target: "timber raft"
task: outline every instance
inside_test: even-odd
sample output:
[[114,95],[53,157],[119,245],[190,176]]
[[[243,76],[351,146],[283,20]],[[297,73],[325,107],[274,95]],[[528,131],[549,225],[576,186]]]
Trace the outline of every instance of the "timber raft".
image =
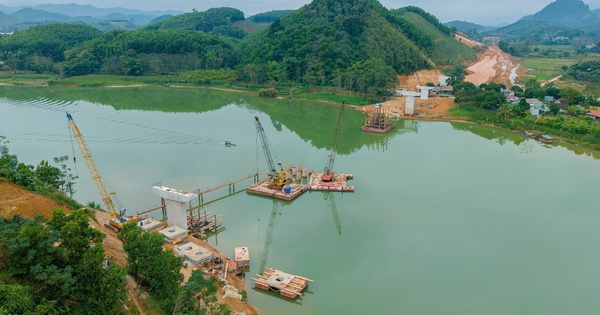
[[271,290],[277,292],[282,296],[292,299],[303,295],[302,291],[307,287],[309,282],[314,282],[314,281],[300,276],[289,274],[279,270],[271,268],[266,268],[262,275],[255,274],[259,279],[252,278],[256,288],[262,289],[267,291]]
[[313,172],[310,177],[309,190],[314,191],[331,191],[354,192],[354,186],[348,185],[347,180],[353,178],[353,174],[335,174],[333,181],[322,181],[321,177],[324,173],[319,173]]

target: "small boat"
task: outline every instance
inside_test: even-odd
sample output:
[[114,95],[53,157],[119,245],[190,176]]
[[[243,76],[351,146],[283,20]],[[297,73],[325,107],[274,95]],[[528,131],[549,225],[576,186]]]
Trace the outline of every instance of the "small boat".
[[552,137],[548,135],[543,135],[535,133],[531,131],[527,131],[527,130],[523,132],[524,135],[532,138],[546,144],[552,144],[553,142],[553,137]]
[[234,146],[236,146],[236,144],[232,142],[228,141],[226,141],[225,140],[224,145],[229,147]]
[[536,138],[540,141],[540,142],[548,144],[552,144],[553,142],[553,137],[552,137],[548,135],[541,135]]

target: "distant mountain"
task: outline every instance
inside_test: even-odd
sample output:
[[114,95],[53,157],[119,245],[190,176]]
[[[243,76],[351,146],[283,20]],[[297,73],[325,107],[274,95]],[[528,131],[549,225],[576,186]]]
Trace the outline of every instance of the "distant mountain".
[[596,14],[581,0],[557,0],[533,15],[525,16],[518,21],[537,21],[551,23],[557,23],[568,27],[577,28],[593,25],[600,22],[600,17]]
[[29,8],[25,8],[10,14],[11,17],[22,23],[38,23],[61,22],[66,23],[74,21],[74,18],[64,14],[56,13],[50,13],[42,10],[38,10]]
[[83,23],[97,27],[101,30],[106,31],[113,29],[134,29],[147,24],[158,19],[158,18],[181,14],[183,12],[170,10],[162,11],[150,11],[134,10],[117,7],[111,8],[97,8],[90,5],[68,4],[43,4],[45,5],[11,7],[0,5],[0,12],[12,17],[15,20],[8,20],[5,15],[0,14],[0,31],[13,31],[26,28],[37,25],[55,22],[78,23]]
[[24,8],[29,8],[46,11],[52,13],[61,13],[73,17],[82,16],[101,17],[115,13],[126,15],[148,15],[157,17],[163,15],[176,15],[184,12],[171,10],[161,11],[148,11],[127,9],[119,7],[105,8],[98,8],[91,5],[81,5],[72,3],[70,4],[47,4],[31,6],[25,6],[11,7],[0,5],[0,11],[9,14]]
[[16,19],[2,12],[0,12],[0,31],[1,31],[3,27],[12,25],[19,22]]

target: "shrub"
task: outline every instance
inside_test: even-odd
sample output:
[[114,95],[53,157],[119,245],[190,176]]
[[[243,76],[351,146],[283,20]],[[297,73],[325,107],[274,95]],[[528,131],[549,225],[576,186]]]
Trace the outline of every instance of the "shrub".
[[262,97],[266,97],[275,98],[277,95],[277,90],[273,88],[269,88],[265,89],[264,88],[259,90],[259,96]]

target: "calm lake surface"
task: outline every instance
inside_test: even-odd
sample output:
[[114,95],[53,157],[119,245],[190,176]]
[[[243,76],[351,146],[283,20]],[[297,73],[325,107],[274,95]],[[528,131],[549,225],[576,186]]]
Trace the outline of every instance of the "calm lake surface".
[[[252,180],[235,185],[239,192],[205,206],[205,210],[225,216],[224,230],[208,242],[232,258],[234,246],[249,246],[252,267],[246,275],[248,300],[266,314],[600,314],[600,213],[599,208],[600,152],[571,146],[546,146],[513,132],[461,123],[411,121],[395,121],[397,128],[386,136],[361,133],[362,112],[346,110],[334,170],[354,174],[355,193],[306,193],[289,204],[247,194],[243,190]],[[118,202],[132,214],[161,204],[151,189],[154,183],[189,191],[209,188],[268,168],[255,129],[253,116],[259,116],[278,163],[302,165],[320,172],[327,163],[340,106],[296,100],[267,100],[241,94],[194,89],[143,88],[47,88],[0,87],[0,134],[8,137],[10,150],[23,163],[36,165],[43,159],[75,154],[78,163],[69,165],[78,175],[75,198],[82,203],[101,201],[76,144],[72,144],[65,112],[72,114],[106,179],[119,197]],[[270,215],[275,207],[277,212],[266,266],[314,279],[303,299],[293,302],[253,289],[251,277],[259,271]],[[209,194],[207,199],[215,199],[228,195],[228,188]],[[236,147],[223,146],[225,140],[237,143]],[[341,228],[336,227],[335,209]]]

